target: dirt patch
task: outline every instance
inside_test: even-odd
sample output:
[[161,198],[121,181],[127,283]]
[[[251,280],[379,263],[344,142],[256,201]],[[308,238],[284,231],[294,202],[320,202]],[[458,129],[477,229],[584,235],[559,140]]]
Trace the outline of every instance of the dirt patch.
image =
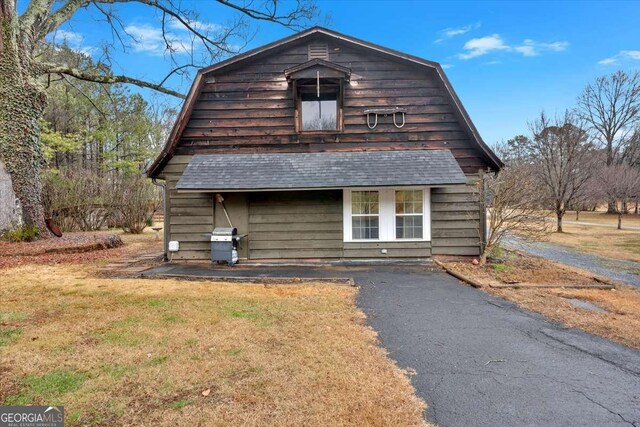
[[[504,257],[482,266],[473,265],[470,260],[454,259],[442,260],[446,266],[481,284],[484,291],[514,302],[525,308],[542,314],[569,327],[575,327],[634,348],[640,350],[640,290],[628,286],[618,285],[612,289],[591,289],[587,287],[599,282],[581,270],[565,267],[543,259],[515,252],[505,252]],[[572,304],[571,299],[585,301],[603,310],[597,311]],[[520,287],[514,288],[499,287],[509,283],[518,283]],[[582,286],[584,288],[563,288],[563,286]]]
[[576,269],[559,265],[540,258],[516,252],[506,252],[502,258],[489,262],[484,266],[475,265],[467,259],[457,259],[453,258],[445,259],[439,258],[446,266],[463,275],[474,279],[485,286],[511,284],[516,284],[524,286],[528,284],[533,285],[555,286],[559,287],[568,286],[592,285],[600,283],[591,275],[579,274]]
[[125,234],[121,231],[108,231],[67,233],[61,238],[54,237],[34,242],[28,242],[12,243],[0,240],[0,270],[28,264],[39,265],[54,265],[59,263],[90,264],[97,266],[105,265],[116,259],[126,259],[138,257],[144,254],[158,254],[162,252],[162,241],[156,239],[154,232],[145,230],[144,234],[136,235]]
[[90,235],[86,234],[71,234],[59,238],[55,237],[32,242],[0,242],[0,256],[35,256],[49,254],[68,254],[81,253],[120,247],[125,244],[119,236],[111,234]]
[[[96,278],[86,265],[24,266],[3,271],[4,284],[0,289],[0,311],[8,323],[19,325],[23,332],[0,349],[0,366],[11,366],[11,370],[0,372],[0,404],[64,403],[67,425],[297,425],[410,426],[425,425],[421,415],[425,404],[417,398],[406,373],[400,370],[378,345],[376,333],[366,326],[364,314],[355,307],[356,288],[318,283],[270,286],[258,283],[231,286],[224,283],[194,281]],[[45,308],[58,314],[43,322],[38,321]]]

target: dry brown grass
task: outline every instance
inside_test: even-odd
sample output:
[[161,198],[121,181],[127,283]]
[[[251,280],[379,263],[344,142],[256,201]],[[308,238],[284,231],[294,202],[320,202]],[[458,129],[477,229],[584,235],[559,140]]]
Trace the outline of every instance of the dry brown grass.
[[[617,214],[608,214],[604,212],[595,211],[597,212],[580,212],[579,217],[579,222],[586,222],[602,224],[617,225]],[[632,226],[640,226],[640,215],[629,214],[623,216],[622,223],[623,229],[625,225]],[[565,220],[574,221],[575,219],[575,211],[568,211],[564,218]],[[635,207],[632,203],[629,207],[632,211]],[[550,213],[551,218],[555,216]]]
[[[623,217],[622,230],[594,225],[586,225],[570,224],[565,221],[575,221],[575,212],[568,211],[564,218],[565,220],[563,227],[564,233],[558,233],[554,232],[546,236],[544,240],[572,248],[579,251],[586,252],[615,259],[627,260],[640,262],[640,230],[623,229],[627,226],[640,227],[640,215],[630,214]],[[598,224],[617,225],[617,215],[604,212],[580,212],[580,222]],[[550,222],[555,225],[555,214],[548,211],[541,212],[548,216]]]
[[579,251],[587,252],[606,257],[640,262],[640,231],[632,230],[619,230],[606,227],[564,224],[564,233],[553,233],[547,236],[545,240],[554,243],[570,247]]
[[[540,313],[549,318],[561,322],[570,327],[575,327],[640,350],[640,290],[625,285],[612,290],[592,289],[568,289],[561,286],[581,286],[597,284],[590,274],[577,269],[565,267],[540,258],[512,252],[505,252],[503,261],[498,263],[488,263],[484,266],[475,266],[468,261],[457,261],[450,260],[445,263],[448,267],[484,285],[483,290],[492,294],[514,302],[527,309]],[[598,313],[573,306],[566,300],[572,298],[585,300],[605,309],[608,313]],[[495,285],[516,282],[524,286],[518,289],[489,287]],[[552,285],[557,288],[527,288],[527,286]]]
[[474,265],[468,260],[455,261],[451,260],[446,262],[447,266],[452,268],[467,277],[476,279],[486,285],[517,283],[564,286],[571,285],[577,285],[594,284],[592,277],[578,274],[576,269],[559,265],[541,258],[510,251],[504,254],[503,261],[488,262],[485,266]]
[[[512,301],[525,308],[542,314],[547,317],[560,322],[569,327],[575,327],[634,348],[640,350],[640,291],[632,288],[623,287],[613,290],[585,289],[501,289],[487,288],[488,292]],[[588,301],[608,311],[606,315],[575,307],[567,302],[567,298],[576,298]]]
[[0,299],[0,404],[65,404],[68,425],[168,426],[225,425],[424,425],[422,418],[423,403],[417,398],[407,377],[390,361],[377,345],[375,333],[363,324],[364,315],[354,305],[355,288],[326,285],[262,286],[167,280],[102,279],[88,273],[85,265],[34,266],[30,265],[1,271]]

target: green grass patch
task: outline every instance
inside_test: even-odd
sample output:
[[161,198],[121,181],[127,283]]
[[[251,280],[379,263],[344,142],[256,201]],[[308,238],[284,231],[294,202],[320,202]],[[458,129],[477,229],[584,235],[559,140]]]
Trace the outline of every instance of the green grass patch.
[[0,311],[0,322],[4,322],[19,321],[26,319],[28,316],[28,314],[22,312],[14,311],[5,311],[7,312]]
[[22,380],[23,386],[21,393],[17,395],[9,396],[5,399],[5,405],[25,405],[40,402],[48,404],[54,404],[62,402],[61,398],[64,394],[78,390],[83,384],[87,378],[85,374],[74,370],[66,370],[62,369],[49,372],[42,375],[28,375]]
[[104,372],[112,378],[117,380],[123,378],[129,374],[133,373],[138,369],[134,366],[118,365],[110,365],[103,368]]
[[622,248],[631,252],[635,254],[639,254],[640,256],[640,238],[630,238],[626,240],[622,243],[615,246]]
[[150,299],[146,300],[146,304],[148,307],[155,308],[165,308],[169,307],[170,304],[169,300],[165,299],[160,299],[156,298],[154,299]]
[[138,317],[130,317],[125,319],[112,322],[111,325],[115,327],[124,328],[134,326],[136,326],[140,324],[142,320]]
[[177,315],[165,315],[162,317],[162,321],[166,324],[174,324],[185,323],[186,321],[185,319]]
[[238,356],[242,351],[243,350],[239,348],[235,348],[226,352],[227,355],[232,356]]
[[98,331],[95,335],[96,338],[105,343],[121,346],[128,347],[137,347],[141,345],[145,340],[142,336],[133,333],[129,330],[113,329],[104,330]]
[[22,334],[22,328],[12,327],[0,327],[0,347],[6,346],[10,344]]
[[187,406],[192,404],[194,402],[187,400],[179,400],[172,403],[171,406],[173,409],[178,410],[182,409]]
[[162,364],[166,362],[169,358],[169,357],[165,355],[163,356],[155,356],[149,359],[145,364],[147,366],[157,366]]
[[511,270],[514,268],[511,266],[509,266],[505,264],[499,263],[495,263],[497,264],[492,264],[492,268],[497,272],[502,272]]
[[221,313],[223,317],[238,319],[244,319],[253,321],[263,326],[267,326],[271,325],[273,321],[280,317],[281,313],[276,305],[272,304],[265,304],[249,300],[233,300],[228,302],[221,307]]

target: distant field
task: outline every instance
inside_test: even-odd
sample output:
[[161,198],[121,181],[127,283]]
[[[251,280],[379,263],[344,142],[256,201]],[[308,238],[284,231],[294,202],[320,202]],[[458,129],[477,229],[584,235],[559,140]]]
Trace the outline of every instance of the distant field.
[[[625,229],[625,226],[640,227],[640,215],[631,214],[623,216],[622,230],[618,230],[614,227],[595,225],[599,224],[617,226],[617,215],[600,212],[581,212],[579,222],[588,224],[572,224],[571,221],[575,221],[575,211],[570,211],[565,215],[563,226],[564,233],[558,233],[554,232],[544,238],[544,240],[569,247],[576,250],[595,254],[616,259],[620,259],[640,262],[640,230],[633,230]],[[555,215],[549,212],[544,212],[548,215],[551,224],[555,225]]]
[[[584,222],[591,222],[595,223],[617,225],[617,215],[613,214],[608,214],[604,212],[580,212],[579,217],[579,221]],[[640,215],[631,214],[623,215],[622,223],[624,228],[625,225],[640,226]],[[575,211],[570,211],[565,215],[565,220],[576,221]]]

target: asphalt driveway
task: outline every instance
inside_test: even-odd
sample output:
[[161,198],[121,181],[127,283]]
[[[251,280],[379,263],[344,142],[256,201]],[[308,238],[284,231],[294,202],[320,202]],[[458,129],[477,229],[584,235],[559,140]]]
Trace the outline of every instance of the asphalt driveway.
[[383,345],[400,366],[414,370],[413,382],[418,392],[428,404],[427,418],[441,426],[593,426],[640,425],[640,353],[630,349],[573,329],[566,329],[535,314],[523,311],[513,304],[462,284],[441,271],[430,272],[414,268],[375,268],[367,273],[357,272],[353,275],[361,286],[358,303],[367,314],[371,326],[378,331]]
[[353,277],[360,286],[357,303],[367,313],[369,324],[378,332],[382,344],[401,367],[415,372],[412,381],[418,393],[429,405],[425,417],[441,426],[640,426],[640,352],[573,329],[566,329],[535,314],[520,309],[515,305],[465,285],[438,269],[423,266],[329,267],[284,267],[240,266],[224,269],[201,266],[167,264],[144,275],[168,274],[228,277]]

